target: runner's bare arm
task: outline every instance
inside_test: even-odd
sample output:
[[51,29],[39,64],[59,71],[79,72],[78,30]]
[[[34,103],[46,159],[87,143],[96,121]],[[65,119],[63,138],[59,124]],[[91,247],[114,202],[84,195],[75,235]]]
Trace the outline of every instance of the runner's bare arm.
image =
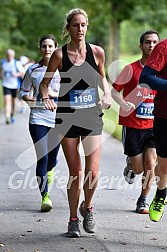
[[53,99],[49,99],[48,89],[49,83],[52,78],[54,74],[57,69],[61,69],[62,53],[62,52],[61,48],[57,48],[53,53],[50,59],[46,72],[42,81],[40,84],[39,89],[39,91],[41,95],[43,101],[45,105],[46,109],[53,111],[57,108],[57,104],[55,103]]
[[96,63],[98,67],[98,71],[100,76],[98,84],[101,89],[102,89],[104,93],[101,101],[102,109],[106,109],[110,108],[111,104],[111,92],[109,86],[109,84],[106,78],[105,73],[105,66],[104,68],[105,60],[105,56],[104,51],[101,47],[97,46],[94,46],[92,47]]
[[39,89],[39,93],[40,91],[41,96],[43,99],[48,98],[49,98],[48,93],[48,87],[49,83],[53,76],[56,70],[61,68],[61,64],[62,54],[61,48],[57,48],[59,49],[56,49],[53,53],[51,57],[45,74],[43,79],[40,84]]

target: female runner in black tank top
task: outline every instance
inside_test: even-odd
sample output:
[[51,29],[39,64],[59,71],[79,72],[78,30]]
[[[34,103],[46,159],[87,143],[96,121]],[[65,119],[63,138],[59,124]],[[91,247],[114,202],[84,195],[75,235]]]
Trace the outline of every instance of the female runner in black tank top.
[[[82,175],[83,174],[80,154],[78,148],[80,143],[82,143],[85,156],[85,165],[84,178],[88,179],[83,183],[84,195],[84,200],[80,207],[80,213],[84,219],[83,223],[83,227],[86,232],[91,233],[95,231],[95,221],[93,216],[92,199],[97,185],[101,151],[101,141],[102,121],[101,117],[102,109],[106,109],[110,107],[111,103],[111,97],[108,83],[105,77],[104,62],[105,62],[104,51],[101,47],[94,45],[90,45],[85,42],[86,30],[87,32],[88,18],[86,12],[81,9],[72,9],[67,15],[63,36],[69,35],[70,41],[63,47],[55,50],[50,60],[46,74],[40,85],[40,92],[46,108],[53,111],[57,106],[53,100],[48,99],[48,84],[57,68],[61,75],[61,82],[60,93],[57,112],[57,126],[62,133],[62,138],[61,142],[63,150],[69,169],[69,181],[67,189],[70,214],[67,236],[74,237],[80,237],[78,213],[78,207],[81,189]],[[99,100],[98,91],[98,84],[104,93],[101,101]]]
[[57,111],[57,120],[56,120],[59,125],[59,129],[62,135],[73,138],[74,137],[92,135],[100,135],[102,132],[102,109],[100,104],[99,104],[98,83],[102,77],[99,75],[98,70],[93,54],[91,47],[87,42],[86,44],[86,59],[81,65],[77,66],[73,64],[70,60],[68,56],[67,49],[67,45],[63,46],[62,49],[63,56],[62,61],[62,69],[60,70],[61,80],[61,88],[59,96],[59,101]]

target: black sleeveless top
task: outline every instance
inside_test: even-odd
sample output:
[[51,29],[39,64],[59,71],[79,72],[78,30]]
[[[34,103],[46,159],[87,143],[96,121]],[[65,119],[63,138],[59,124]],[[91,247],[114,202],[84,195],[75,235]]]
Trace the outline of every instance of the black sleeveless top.
[[72,63],[69,58],[67,52],[67,44],[62,47],[63,58],[62,59],[62,68],[59,72],[61,77],[60,88],[58,103],[57,113],[74,113],[76,109],[80,111],[81,114],[83,110],[95,111],[98,106],[98,114],[99,112],[99,104],[98,83],[102,77],[100,76],[93,54],[90,44],[86,43],[86,58],[83,64],[77,66]]

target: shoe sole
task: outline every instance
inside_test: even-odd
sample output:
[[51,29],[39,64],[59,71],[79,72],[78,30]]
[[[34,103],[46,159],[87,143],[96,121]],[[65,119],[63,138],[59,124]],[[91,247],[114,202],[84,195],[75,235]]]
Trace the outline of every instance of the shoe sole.
[[88,230],[84,228],[84,224],[83,227],[83,228],[86,233],[95,233],[95,228],[92,230]]
[[71,234],[67,232],[66,235],[66,237],[73,238],[79,238],[81,235],[79,233],[75,233]]
[[143,214],[149,214],[149,210],[145,209],[141,210],[136,210],[136,213]]
[[125,181],[129,184],[133,184],[134,182],[134,180],[131,180],[125,176],[124,175]]
[[47,212],[51,211],[52,207],[51,205],[47,204],[43,204],[41,208],[41,212]]

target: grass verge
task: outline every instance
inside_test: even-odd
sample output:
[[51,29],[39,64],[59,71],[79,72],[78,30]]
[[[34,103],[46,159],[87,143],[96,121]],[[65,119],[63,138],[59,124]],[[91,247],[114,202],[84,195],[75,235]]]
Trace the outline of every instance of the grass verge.
[[118,113],[112,108],[110,109],[105,111],[104,114],[103,118],[104,126],[104,130],[115,138],[116,138],[121,141],[122,137],[122,126],[120,125],[118,125]]

